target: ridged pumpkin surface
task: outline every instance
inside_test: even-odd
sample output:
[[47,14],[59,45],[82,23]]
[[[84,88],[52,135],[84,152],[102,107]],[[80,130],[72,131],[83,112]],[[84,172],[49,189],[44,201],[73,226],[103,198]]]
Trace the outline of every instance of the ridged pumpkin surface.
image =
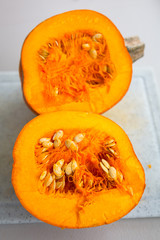
[[110,223],[119,219],[125,215],[137,205],[143,193],[145,186],[145,178],[144,171],[140,163],[135,154],[131,144],[126,134],[117,124],[106,118],[92,113],[62,111],[40,115],[32,120],[23,128],[18,137],[14,147],[13,154],[14,162],[12,176],[12,182],[17,196],[22,204],[29,212],[42,221],[64,228],[78,228],[91,227]]
[[132,73],[132,62],[129,54],[124,44],[124,41],[119,31],[109,19],[103,15],[94,11],[88,10],[75,10],[52,17],[46,20],[33,29],[24,42],[22,49],[20,66],[21,68],[21,75],[24,97],[31,109],[38,113],[50,112],[58,110],[67,110],[86,111],[90,112],[101,113],[109,109],[119,101],[125,94],[130,84]]

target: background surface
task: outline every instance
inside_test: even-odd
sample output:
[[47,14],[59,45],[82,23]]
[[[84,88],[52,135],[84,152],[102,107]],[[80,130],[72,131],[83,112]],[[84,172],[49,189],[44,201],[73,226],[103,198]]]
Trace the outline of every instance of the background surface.
[[137,35],[146,43],[145,57],[133,65],[137,66],[154,65],[157,75],[160,76],[160,36],[160,1],[158,0],[116,0],[111,1],[107,0],[35,0],[16,0],[12,1],[8,0],[0,0],[0,27],[1,31],[0,44],[0,70],[17,70],[22,43],[29,32],[38,24],[45,19],[57,14],[74,9],[90,9],[98,11],[109,17],[118,28],[124,37]]
[[[0,0],[0,49],[0,71],[18,70],[18,65],[22,43],[29,32],[39,23],[47,18],[65,11],[76,9],[90,9],[98,11],[109,17],[119,29],[124,37],[138,35],[142,41],[146,43],[145,56],[134,64],[135,67],[148,66],[154,67],[156,77],[160,87],[160,49],[159,45],[160,41],[160,0],[120,0],[122,1],[115,0],[111,1],[105,0],[36,0],[16,0],[12,1],[8,0]],[[160,239],[160,218],[149,219],[121,220],[110,225],[106,226],[106,232],[102,234],[100,226],[98,231],[94,227],[90,231],[90,239],[138,239]],[[29,239],[48,239],[76,239],[76,233],[80,231],[82,235],[81,240],[86,238],[86,230],[71,230],[67,229],[63,230],[43,223],[37,224],[5,225],[0,225],[0,240]]]

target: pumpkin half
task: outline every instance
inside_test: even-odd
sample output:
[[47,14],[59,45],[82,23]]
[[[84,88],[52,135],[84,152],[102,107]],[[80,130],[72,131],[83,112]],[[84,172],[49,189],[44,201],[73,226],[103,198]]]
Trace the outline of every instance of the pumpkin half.
[[14,162],[12,176],[12,182],[17,196],[22,204],[32,215],[45,222],[64,228],[78,228],[91,227],[110,223],[119,219],[125,215],[137,205],[143,193],[145,186],[145,178],[144,171],[140,163],[135,154],[131,144],[126,134],[117,124],[110,120],[94,113],[59,111],[61,112],[48,113],[40,115],[27,123],[20,133],[15,144],[13,152]]
[[109,109],[119,101],[125,94],[131,82],[132,70],[132,60],[125,46],[123,37],[115,26],[106,16],[91,10],[76,10],[57,15],[46,20],[33,29],[24,42],[22,49],[20,65],[23,93],[26,101],[32,110],[40,114],[41,113],[63,110],[83,111],[101,113]]

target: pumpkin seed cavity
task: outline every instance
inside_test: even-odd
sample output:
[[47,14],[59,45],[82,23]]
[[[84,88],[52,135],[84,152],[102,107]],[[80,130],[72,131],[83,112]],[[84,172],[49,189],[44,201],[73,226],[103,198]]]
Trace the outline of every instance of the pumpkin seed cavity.
[[[90,194],[94,192],[106,191],[115,188],[120,187],[124,181],[124,176],[119,167],[120,156],[116,141],[113,137],[107,136],[103,133],[97,133],[90,129],[80,132],[77,130],[58,130],[53,133],[39,139],[35,147],[35,155],[38,168],[40,172],[38,182],[38,187],[40,192],[51,193],[81,193]],[[134,191],[127,187],[123,188],[130,194]]]
[[41,48],[38,52],[38,60],[39,74],[40,78],[44,85],[43,97],[46,102],[50,101],[54,101],[57,106],[65,102],[80,101],[84,101],[89,99],[90,92],[96,87],[106,86],[106,91],[109,91],[111,83],[115,77],[116,73],[115,67],[110,58],[110,55],[105,37],[101,33],[90,30],[80,30],[78,31],[64,34],[61,38],[51,38],[50,41],[43,46]]

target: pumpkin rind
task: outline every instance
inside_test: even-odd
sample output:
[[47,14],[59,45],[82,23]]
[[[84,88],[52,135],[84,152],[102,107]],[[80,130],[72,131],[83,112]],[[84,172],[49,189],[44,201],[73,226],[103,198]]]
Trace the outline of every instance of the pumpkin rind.
[[[119,31],[109,19],[103,15],[94,11],[88,10],[75,10],[52,17],[46,20],[33,29],[24,42],[22,49],[20,67],[21,65],[21,76],[23,92],[25,100],[32,110],[38,113],[50,112],[60,110],[68,110],[101,113],[109,109],[122,99],[129,87],[132,75],[132,62],[129,54],[125,46],[124,41]],[[107,42],[107,46],[109,50],[110,58],[114,65],[116,70],[116,75],[111,84],[109,91],[105,85],[94,87],[96,88],[89,91],[89,100],[79,101],[74,100],[69,102],[65,101],[59,105],[55,105],[55,101],[51,99],[46,101],[42,93],[42,92],[46,90],[39,76],[39,72],[37,64],[37,54],[40,48],[49,41],[51,37],[58,38],[62,37],[66,33],[77,32],[75,31],[81,30],[91,29],[94,31],[102,33]]]
[[[144,171],[134,152],[133,148],[126,134],[117,124],[106,118],[92,113],[62,111],[40,115],[27,123],[20,133],[14,146],[13,155],[14,160],[12,176],[12,182],[17,196],[22,204],[32,215],[45,222],[64,228],[78,228],[91,227],[110,223],[119,219],[125,215],[137,205],[143,193],[145,186],[145,178]],[[90,128],[95,129],[95,131],[101,131],[115,138],[120,152],[121,160],[121,167],[124,172],[124,176],[128,183],[133,188],[133,196],[127,192],[116,188],[96,194],[92,194],[82,208],[77,207],[77,203],[81,198],[81,194],[74,194],[58,193],[49,195],[40,193],[37,188],[37,180],[40,174],[39,169],[37,169],[34,152],[34,147],[39,139],[47,133],[59,129],[87,129]],[[79,127],[79,122],[81,122],[81,127]]]

